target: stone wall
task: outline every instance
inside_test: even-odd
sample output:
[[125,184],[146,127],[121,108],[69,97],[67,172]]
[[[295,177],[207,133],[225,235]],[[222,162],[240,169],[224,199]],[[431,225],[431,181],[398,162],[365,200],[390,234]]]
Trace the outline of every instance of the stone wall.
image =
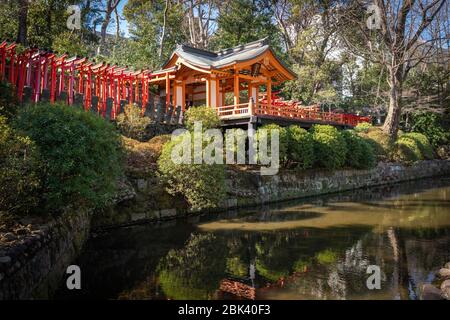
[[228,202],[229,206],[235,206],[239,207],[288,200],[305,197],[345,191],[355,189],[424,178],[428,177],[450,175],[450,160],[430,160],[421,162],[408,166],[397,163],[380,163],[374,168],[367,170],[338,170],[333,172],[327,171],[313,170],[301,172],[289,171],[280,171],[278,175],[272,176],[261,176],[253,172],[230,172],[229,187],[230,192]]
[[2,236],[2,245],[0,249],[0,300],[23,299],[48,299],[60,285],[67,268],[78,255],[89,235],[90,229],[91,212],[79,209],[75,211],[68,211],[47,223],[41,224],[33,222],[24,227],[20,227]]
[[[396,163],[379,163],[375,168],[367,170],[340,170],[332,172],[324,170],[294,171],[280,171],[276,176],[261,176],[258,171],[229,170],[227,174],[228,198],[218,208],[209,211],[218,212],[233,208],[240,208],[260,205],[266,203],[289,200],[368,187],[436,176],[450,175],[450,160],[431,160],[421,162],[408,166]],[[183,200],[165,193],[162,186],[156,177],[130,179],[137,194],[135,198],[95,216],[93,223],[93,227],[103,228],[137,224],[151,221],[172,219],[191,214]]]

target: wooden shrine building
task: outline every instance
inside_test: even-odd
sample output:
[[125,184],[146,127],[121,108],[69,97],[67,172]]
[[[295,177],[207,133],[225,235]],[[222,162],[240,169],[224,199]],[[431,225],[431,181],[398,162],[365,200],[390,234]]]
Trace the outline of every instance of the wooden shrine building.
[[[271,109],[272,86],[296,78],[295,74],[279,60],[269,46],[265,38],[251,43],[215,52],[195,48],[185,45],[179,45],[167,62],[163,65],[163,69],[152,73],[159,76],[149,81],[159,84],[162,89],[161,96],[165,96],[166,105],[181,106],[183,111],[189,106],[206,105],[215,109],[223,120],[232,120],[243,119],[256,114],[263,109]],[[267,101],[260,105],[260,86],[265,86]]]

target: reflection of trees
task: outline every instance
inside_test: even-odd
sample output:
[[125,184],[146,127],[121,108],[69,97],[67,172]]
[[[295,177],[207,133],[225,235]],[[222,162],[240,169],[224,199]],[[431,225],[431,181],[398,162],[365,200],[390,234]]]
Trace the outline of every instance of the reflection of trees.
[[175,299],[210,299],[219,286],[220,280],[225,277],[226,260],[224,259],[225,255],[225,247],[223,241],[212,234],[193,234],[186,244],[182,249],[176,250],[171,250],[161,261],[158,267],[159,281],[161,287],[168,298]]
[[[79,262],[84,273],[83,280],[93,297],[197,299],[207,299],[223,297],[215,294],[221,283],[242,283],[241,287],[253,290],[258,298],[331,299],[372,298],[415,298],[421,282],[432,280],[432,271],[448,260],[448,248],[450,244],[450,231],[445,210],[448,206],[448,196],[437,191],[424,194],[366,203],[362,206],[341,207],[330,204],[324,207],[333,209],[332,214],[340,214],[343,220],[315,227],[307,226],[269,231],[234,229],[217,230],[213,232],[196,233],[196,226],[179,223],[166,229],[125,229],[101,240],[94,240],[95,247],[89,247]],[[380,266],[383,274],[381,290],[369,291],[366,286],[366,269],[371,263]],[[313,220],[325,217],[300,214],[303,210],[290,206],[288,220]],[[366,224],[373,212],[364,212],[370,206],[379,208],[377,218]],[[270,221],[277,221],[277,217],[271,216]]]

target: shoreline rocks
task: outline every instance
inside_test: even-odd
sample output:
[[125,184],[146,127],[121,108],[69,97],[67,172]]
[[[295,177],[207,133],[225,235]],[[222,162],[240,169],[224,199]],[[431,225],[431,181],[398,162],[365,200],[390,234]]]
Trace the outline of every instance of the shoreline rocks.
[[426,284],[422,285],[421,300],[450,300],[450,262],[447,262],[437,273],[438,282],[441,285]]

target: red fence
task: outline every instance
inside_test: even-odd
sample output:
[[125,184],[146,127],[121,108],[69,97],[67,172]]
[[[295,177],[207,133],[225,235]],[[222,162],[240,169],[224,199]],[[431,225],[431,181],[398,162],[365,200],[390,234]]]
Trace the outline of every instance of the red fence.
[[265,96],[260,100],[256,109],[255,113],[261,115],[268,115],[283,118],[287,118],[310,121],[319,123],[340,124],[340,125],[355,126],[360,123],[365,122],[371,122],[371,117],[359,116],[354,114],[331,112],[321,112],[319,105],[303,107],[297,102],[284,101],[278,97],[276,93],[272,93],[271,106],[269,107]]

